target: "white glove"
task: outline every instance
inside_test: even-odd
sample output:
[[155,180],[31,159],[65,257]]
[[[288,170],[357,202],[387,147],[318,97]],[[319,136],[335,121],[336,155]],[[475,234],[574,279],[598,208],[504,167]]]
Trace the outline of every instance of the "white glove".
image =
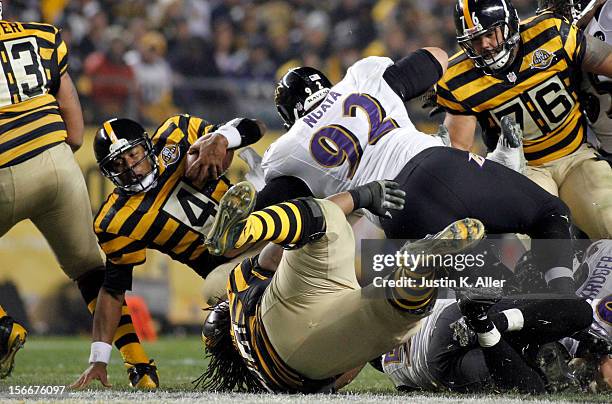
[[264,172],[261,166],[262,158],[255,150],[250,147],[243,147],[238,154],[241,159],[249,166],[249,171],[245,174],[245,178],[254,185],[257,191],[259,191],[264,188],[265,185]]
[[501,121],[501,133],[494,151],[487,154],[487,159],[503,165],[521,174],[525,173],[526,161],[524,155],[522,139],[522,131],[520,125],[516,124],[512,116],[504,116]]

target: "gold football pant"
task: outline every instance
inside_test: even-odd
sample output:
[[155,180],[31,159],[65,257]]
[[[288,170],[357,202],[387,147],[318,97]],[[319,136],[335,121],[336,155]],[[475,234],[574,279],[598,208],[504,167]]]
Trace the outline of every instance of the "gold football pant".
[[61,143],[17,165],[0,169],[0,237],[10,230],[14,225],[23,220],[30,219],[49,243],[63,271],[73,280],[95,268],[103,267],[104,263],[92,226],[93,220],[88,193],[83,176],[69,146],[65,143]]
[[549,163],[538,166],[528,166],[526,173],[528,177],[550,193],[561,198],[568,206],[571,211],[573,222],[584,231],[593,239],[612,238],[612,168],[608,162],[597,160],[594,149],[589,144],[583,144],[576,152]]
[[[421,316],[399,309],[392,298],[387,298],[384,289],[371,286],[361,289],[355,276],[355,245],[353,232],[343,213],[338,206],[328,200],[317,200],[323,212],[326,222],[326,232],[323,237],[296,250],[285,251],[276,273],[261,300],[261,317],[269,339],[277,353],[286,364],[303,375],[312,379],[322,379],[343,373],[363,364],[400,344],[405,337],[416,333]],[[428,301],[436,298],[432,296]]]

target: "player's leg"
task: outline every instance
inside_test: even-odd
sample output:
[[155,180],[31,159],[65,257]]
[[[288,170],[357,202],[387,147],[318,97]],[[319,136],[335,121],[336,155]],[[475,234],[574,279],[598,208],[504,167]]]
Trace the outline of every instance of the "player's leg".
[[[291,367],[310,378],[323,379],[357,367],[398,345],[403,338],[416,332],[420,319],[427,314],[436,297],[436,288],[429,285],[421,286],[422,279],[432,279],[435,275],[435,269],[403,266],[385,278],[385,285],[372,285],[360,290],[354,279],[354,256],[344,256],[346,249],[353,245],[351,240],[344,240],[342,233],[333,231],[334,225],[346,222],[339,211],[335,213],[333,205],[321,204],[330,232],[322,239],[309,244],[302,249],[285,253],[273,282],[265,293],[262,303],[262,318],[270,340],[282,359]],[[448,228],[437,237],[482,237],[482,233],[459,223]],[[427,251],[434,253],[455,252],[449,244],[436,244],[437,239],[427,244]],[[421,252],[424,245],[413,246]],[[405,281],[392,285],[389,281]],[[410,284],[408,279],[415,280],[414,284]],[[351,236],[349,227],[346,233]],[[408,254],[416,252],[409,249]]]
[[560,288],[569,290],[572,286],[571,273],[572,253],[568,220],[569,211],[561,201],[525,177],[499,164],[481,159],[469,153],[449,148],[432,148],[422,152],[410,161],[395,180],[406,193],[413,196],[406,199],[405,209],[395,214],[392,220],[380,219],[388,238],[417,238],[436,231],[441,225],[440,220],[458,220],[464,217],[472,217],[481,221],[490,233],[520,233],[527,234],[534,239],[552,239],[556,242],[535,243],[533,249],[539,269],[545,272],[550,285],[562,284]]
[[612,238],[612,168],[607,161],[595,159],[593,151],[588,146],[584,146],[573,159],[582,160],[567,166],[564,180],[560,187],[560,197],[571,209],[573,219],[578,227],[587,233],[591,239]]
[[539,167],[527,166],[524,174],[528,178],[534,182],[542,188],[551,194],[555,196],[559,196],[559,188],[552,175],[549,169],[545,167]]
[[317,210],[314,200],[306,198],[273,205],[251,213],[255,205],[256,191],[253,185],[247,182],[242,182],[229,189],[220,202],[219,212],[216,216],[214,224],[207,237],[207,243],[211,252],[216,255],[220,255],[230,250],[244,248],[262,241],[270,241],[277,244],[290,246],[300,240],[304,245],[308,240],[308,238],[324,231],[324,223],[323,218],[315,215],[313,209]]
[[524,346],[530,344],[539,345],[559,340],[589,327],[593,319],[593,312],[591,306],[583,299],[577,297],[560,299],[555,296],[530,297],[517,298],[507,297],[493,306],[488,316],[502,334],[506,334],[509,342],[517,346]]
[[[30,218],[48,241],[63,270],[72,280],[76,281],[87,306],[92,315],[95,308],[97,296],[104,279],[104,262],[92,226],[93,221],[87,189],[84,180],[68,146],[59,145],[41,154],[46,159],[44,168],[39,166],[37,171],[42,172],[42,178],[32,175],[30,181],[44,182],[55,189],[48,189],[49,197],[44,203],[44,209],[37,210],[39,213]],[[114,344],[119,350],[126,364],[149,364],[150,361],[143,348],[134,329],[128,306],[124,301],[120,323],[114,338]],[[137,387],[150,388],[154,387],[148,377],[138,377]],[[25,192],[28,181],[19,185]],[[133,366],[129,365],[128,374],[134,373]]]
[[476,333],[478,345],[482,351],[485,363],[491,375],[492,380],[497,387],[503,390],[511,390],[516,389],[522,393],[542,393],[546,392],[544,380],[533,368],[529,366],[521,354],[514,349],[504,338],[493,322],[486,314],[495,303],[497,299],[490,296],[479,296],[475,294],[484,292],[476,290],[473,291],[464,291],[458,302],[459,308],[464,316],[469,327]]
[[11,372],[14,366],[14,361],[15,355],[25,342],[27,335],[27,331],[18,323],[13,320],[0,305],[0,379],[7,377]]

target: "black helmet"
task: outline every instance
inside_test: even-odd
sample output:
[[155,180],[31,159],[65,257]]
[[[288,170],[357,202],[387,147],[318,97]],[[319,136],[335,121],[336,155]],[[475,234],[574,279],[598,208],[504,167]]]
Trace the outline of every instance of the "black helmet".
[[540,13],[549,10],[566,18],[575,24],[590,11],[595,7],[598,1],[596,0],[538,0],[538,13]]
[[[143,127],[138,123],[129,119],[120,119],[114,118],[103,123],[97,132],[94,141],[94,152],[96,160],[103,175],[111,180],[121,190],[129,194],[146,191],[155,185],[159,171],[151,140]],[[133,165],[119,171],[115,168],[113,162],[124,153],[138,145],[144,147],[144,157]],[[133,168],[148,159],[151,165],[151,170],[143,176],[139,176],[134,172]]]
[[[488,74],[496,70],[502,70],[513,62],[515,54],[514,50],[518,45],[520,40],[519,27],[519,18],[516,10],[509,0],[457,0],[454,13],[457,41],[467,55],[477,67],[482,69]],[[499,26],[503,38],[498,38],[498,47],[488,54],[481,54],[476,51],[472,43],[473,40],[486,34],[494,33]]]
[[306,114],[315,106],[326,97],[331,87],[331,83],[323,73],[316,69],[311,67],[300,67],[289,70],[278,83],[275,94],[275,102],[278,111],[284,123],[285,128],[289,129],[297,120]]

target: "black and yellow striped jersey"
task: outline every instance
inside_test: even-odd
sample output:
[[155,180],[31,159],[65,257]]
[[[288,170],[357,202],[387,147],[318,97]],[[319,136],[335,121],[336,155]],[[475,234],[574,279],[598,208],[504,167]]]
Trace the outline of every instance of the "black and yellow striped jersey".
[[18,164],[65,140],[67,136],[65,124],[60,114],[58,103],[55,97],[59,87],[61,77],[67,70],[68,51],[57,27],[47,24],[0,21],[0,49],[2,74],[0,74],[0,168]]
[[585,38],[577,28],[549,13],[545,13],[522,22],[520,26],[521,43],[515,60],[510,68],[502,74],[488,75],[474,66],[473,62],[461,51],[450,59],[448,69],[437,85],[438,104],[451,114],[476,115],[482,128],[485,143],[490,150],[494,149],[499,135],[501,117],[511,114],[523,129],[525,157],[530,165],[538,165],[549,162],[570,154],[578,149],[585,139],[586,131],[586,122],[578,100],[579,80],[580,69],[585,50]]
[[204,244],[204,240],[213,223],[217,210],[219,201],[231,185],[226,177],[207,182],[200,190],[191,184],[184,177],[187,151],[197,138],[211,131],[214,126],[199,118],[186,115],[177,115],[166,120],[154,133],[152,141],[160,172],[155,186],[147,191],[132,195],[128,195],[117,189],[110,195],[100,209],[94,221],[94,228],[100,244],[109,261],[116,265],[126,265],[131,267],[143,263],[146,258],[146,249],[153,249],[163,252],[176,260],[189,266],[204,278],[216,265],[226,261],[224,257],[211,257]]
[[234,344],[251,372],[259,381],[263,388],[271,392],[294,393],[311,393],[327,391],[332,388],[335,378],[320,380],[308,379],[286,365],[273,348],[261,319],[260,309],[262,296],[272,279],[274,273],[263,269],[257,265],[257,258],[248,258],[234,268],[230,274],[227,286],[231,320],[231,333]]

